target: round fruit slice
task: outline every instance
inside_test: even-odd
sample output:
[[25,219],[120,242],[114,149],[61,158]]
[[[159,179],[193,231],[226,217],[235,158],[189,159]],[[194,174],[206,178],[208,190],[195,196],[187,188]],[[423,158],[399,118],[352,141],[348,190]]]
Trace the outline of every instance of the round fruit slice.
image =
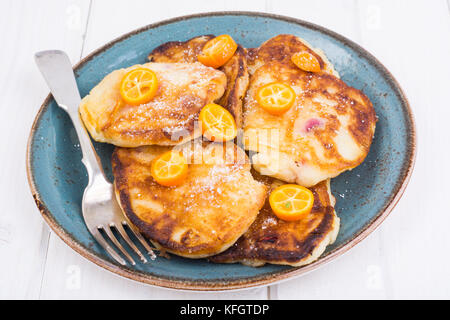
[[198,61],[205,65],[210,67],[217,68],[225,64],[234,54],[237,48],[237,44],[230,35],[225,34],[214,38],[207,42],[203,48],[201,53],[197,57]]
[[256,95],[256,99],[259,105],[264,109],[271,114],[276,115],[280,115],[286,112],[293,104],[295,100],[296,96],[295,91],[289,86],[279,82],[274,82],[265,85],[259,88]]
[[228,141],[234,139],[237,134],[237,127],[234,118],[231,113],[224,108],[219,105],[211,103],[203,107],[200,113],[199,117],[199,121],[201,121],[202,127],[202,132],[205,137],[211,141],[222,142]]
[[125,74],[121,82],[120,87],[120,93],[124,101],[129,104],[133,105],[137,105],[149,102],[155,95],[157,91],[158,87],[158,83],[156,75],[152,70],[144,68],[138,68],[132,70]]
[[160,184],[164,186],[175,186],[181,184],[187,176],[188,168],[187,160],[182,153],[175,151],[168,151],[159,156],[153,160],[151,167],[151,174],[155,181]]
[[298,52],[291,56],[291,61],[299,68],[305,71],[310,72],[320,72],[321,68],[320,64],[318,60],[315,56],[308,52]]
[[287,184],[276,188],[270,193],[269,200],[270,206],[277,217],[283,220],[290,221],[295,221],[301,219],[310,213],[314,202],[314,195],[310,190],[302,186],[291,184]]

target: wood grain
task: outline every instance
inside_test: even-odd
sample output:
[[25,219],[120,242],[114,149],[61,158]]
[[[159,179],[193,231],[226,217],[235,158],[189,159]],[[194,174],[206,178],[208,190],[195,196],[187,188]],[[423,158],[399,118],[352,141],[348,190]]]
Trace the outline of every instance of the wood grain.
[[[49,233],[35,205],[28,187],[25,165],[25,154],[27,141],[32,122],[43,100],[48,93],[48,89],[41,77],[34,63],[33,54],[38,51],[51,48],[63,49],[68,52],[73,62],[80,58],[85,23],[86,23],[88,3],[80,1],[44,1],[40,3],[28,1],[1,1],[0,6],[0,22],[2,50],[0,52],[0,92],[2,109],[0,143],[8,156],[2,157],[0,169],[2,180],[0,192],[2,199],[2,212],[0,216],[0,253],[2,263],[0,269],[0,298],[38,298],[46,259]],[[74,20],[68,20],[68,15],[76,15]]]

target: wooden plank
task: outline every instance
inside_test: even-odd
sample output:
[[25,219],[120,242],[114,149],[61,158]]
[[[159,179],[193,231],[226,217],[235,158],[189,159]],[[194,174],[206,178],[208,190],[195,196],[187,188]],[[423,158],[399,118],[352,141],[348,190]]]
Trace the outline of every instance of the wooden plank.
[[0,217],[0,254],[2,258],[2,265],[0,275],[0,298],[38,298],[47,249],[49,233],[31,197],[26,177],[25,158],[26,145],[32,122],[42,102],[49,91],[34,63],[33,54],[39,50],[58,48],[66,50],[74,62],[80,58],[83,33],[87,15],[88,3],[81,1],[46,1],[38,2],[30,1],[1,1],[0,6],[0,28],[2,32],[2,49],[0,53],[0,68],[2,72],[0,79],[0,95],[2,99],[2,113],[0,129],[0,143],[9,156],[3,157],[0,172],[2,179],[0,190],[2,197],[2,213]]
[[450,251],[446,228],[450,221],[444,201],[448,188],[445,183],[450,177],[450,172],[447,163],[449,149],[440,147],[450,139],[449,133],[443,131],[450,112],[445,102],[449,99],[448,88],[450,73],[448,61],[450,54],[450,43],[444,40],[450,38],[448,10],[445,1],[434,2],[420,1],[358,1],[356,10],[359,28],[357,41],[376,56],[391,70],[405,90],[415,114],[419,135],[419,151],[415,173],[405,195],[391,215],[375,233],[335,262],[297,280],[279,285],[279,298],[430,298],[449,297],[448,255],[441,253]]
[[44,299],[169,299],[266,299],[266,289],[261,289],[249,290],[241,292],[227,293],[209,293],[183,292],[159,288],[142,284],[119,276],[109,272],[84,259],[69,248],[58,238],[55,237],[50,244],[46,270],[41,298]]
[[[406,193],[390,217],[380,230],[383,242],[381,248],[386,264],[386,269],[390,276],[392,290],[391,297],[401,299],[410,298],[419,299],[424,298],[428,299],[450,297],[450,273],[448,267],[450,245],[447,228],[450,223],[449,210],[445,200],[448,196],[448,186],[447,182],[450,178],[450,170],[447,159],[450,155],[450,151],[447,147],[450,136],[447,120],[450,116],[449,102],[450,65],[447,60],[450,55],[450,20],[448,3],[443,0],[430,2],[422,1],[369,1],[359,6],[362,29],[362,44],[385,64],[397,79],[408,97],[416,119],[419,149],[414,173]],[[375,23],[364,23],[371,14]]]
[[296,279],[282,283],[278,285],[277,298],[282,299],[377,299],[387,298],[388,276],[384,269],[382,252],[380,252],[380,239],[378,234],[374,234],[358,245],[341,257],[317,270]]
[[129,1],[114,1],[112,6],[111,1],[105,0],[94,1],[92,8],[93,19],[90,22],[88,35],[87,34],[85,55],[111,40],[125,33],[146,25],[171,18],[179,16],[204,12],[231,10],[255,10],[260,11],[264,10],[264,2],[255,0],[247,1],[235,1],[217,0],[207,1],[195,0],[187,2],[183,2],[172,0],[160,2],[156,5],[152,2],[143,0]]
[[343,35],[355,41],[358,41],[357,36],[358,38],[355,0],[326,0],[316,1],[300,0],[296,1],[284,0],[266,0],[266,11],[268,12],[287,16],[300,19],[317,24],[330,29]]
[[[263,299],[267,298],[267,289],[263,288],[230,293],[202,293],[180,292],[144,285],[112,274],[86,260],[75,253],[57,237],[53,237],[50,243],[45,275],[43,281],[41,298],[80,299],[92,299],[96,298],[109,299]],[[155,6],[153,2],[145,1],[96,1],[92,4],[85,45],[84,43],[83,56],[107,42],[119,36],[136,28],[171,17],[204,11],[213,11],[226,9],[223,1],[191,1],[187,3],[176,1],[164,1]]]

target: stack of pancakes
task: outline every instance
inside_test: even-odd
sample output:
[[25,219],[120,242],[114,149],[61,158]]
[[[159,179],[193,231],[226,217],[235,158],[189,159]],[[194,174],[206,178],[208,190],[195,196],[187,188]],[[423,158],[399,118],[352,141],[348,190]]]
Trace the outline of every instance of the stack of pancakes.
[[[189,258],[205,258],[218,263],[241,263],[257,267],[266,263],[300,266],[316,260],[324,251],[327,245],[334,242],[339,230],[339,219],[334,211],[335,200],[330,189],[330,179],[361,164],[369,150],[375,130],[376,116],[370,100],[360,91],[345,84],[324,54],[296,36],[280,35],[270,39],[257,48],[246,49],[239,45],[233,57],[218,70],[204,66],[197,61],[197,56],[213,35],[205,35],[183,42],[168,42],[154,49],[149,56],[149,63],[142,65],[156,72],[159,83],[158,93],[150,102],[139,106],[129,106],[118,103],[120,80],[126,72],[139,66],[114,71],[102,80],[80,104],[80,113],[85,126],[96,141],[107,142],[118,146],[111,157],[117,198],[125,214],[154,245],[161,250]],[[202,140],[201,131],[195,124],[202,106],[212,102],[220,104],[234,116],[238,128],[242,130],[242,148],[234,143],[219,144]],[[309,188],[314,193],[314,205],[307,217],[295,222],[282,221],[272,212],[268,199],[271,190],[284,183],[296,183]],[[177,147],[190,161],[188,178],[180,185],[175,187],[164,187],[155,182],[150,173],[151,161],[160,154]],[[255,96],[259,87],[274,81],[279,81],[290,85],[296,93],[296,102],[286,113],[276,116],[268,113],[258,106]],[[321,67],[321,72],[313,73],[302,71],[292,63],[290,57],[298,51],[307,51],[316,57]]]

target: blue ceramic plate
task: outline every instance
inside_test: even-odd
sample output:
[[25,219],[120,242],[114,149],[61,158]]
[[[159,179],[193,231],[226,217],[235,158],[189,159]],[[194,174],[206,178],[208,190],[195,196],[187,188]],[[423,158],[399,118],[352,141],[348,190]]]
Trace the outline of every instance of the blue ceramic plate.
[[[246,48],[256,47],[266,40],[278,34],[289,33],[302,37],[314,46],[323,50],[346,83],[363,91],[372,101],[379,119],[370,153],[362,165],[332,180],[332,190],[337,199],[336,211],[341,220],[341,228],[336,242],[314,263],[300,268],[272,265],[256,268],[248,267],[238,264],[213,264],[203,260],[190,260],[173,256],[170,260],[161,257],[150,263],[124,267],[115,263],[95,241],[84,224],[80,207],[83,190],[87,183],[87,174],[81,162],[81,154],[75,132],[67,115],[58,107],[51,96],[46,99],[34,122],[29,140],[27,156],[28,176],[33,196],[43,216],[52,229],[69,245],[80,254],[106,269],[126,277],[150,284],[172,288],[200,290],[225,290],[265,285],[305,273],[331,260],[346,251],[364,238],[378,226],[390,212],[403,193],[412,171],[415,155],[415,129],[412,115],[405,96],[392,76],[373,56],[351,41],[333,32],[313,24],[287,17],[251,12],[223,12],[186,16],[151,25],[125,35],[94,52],[74,67],[80,92],[83,97],[106,75],[116,69],[146,62],[146,57],[153,48],[167,41],[184,40],[203,34],[229,34]],[[113,149],[111,145],[95,143],[95,147],[103,162],[105,170],[111,178],[110,156]]]

